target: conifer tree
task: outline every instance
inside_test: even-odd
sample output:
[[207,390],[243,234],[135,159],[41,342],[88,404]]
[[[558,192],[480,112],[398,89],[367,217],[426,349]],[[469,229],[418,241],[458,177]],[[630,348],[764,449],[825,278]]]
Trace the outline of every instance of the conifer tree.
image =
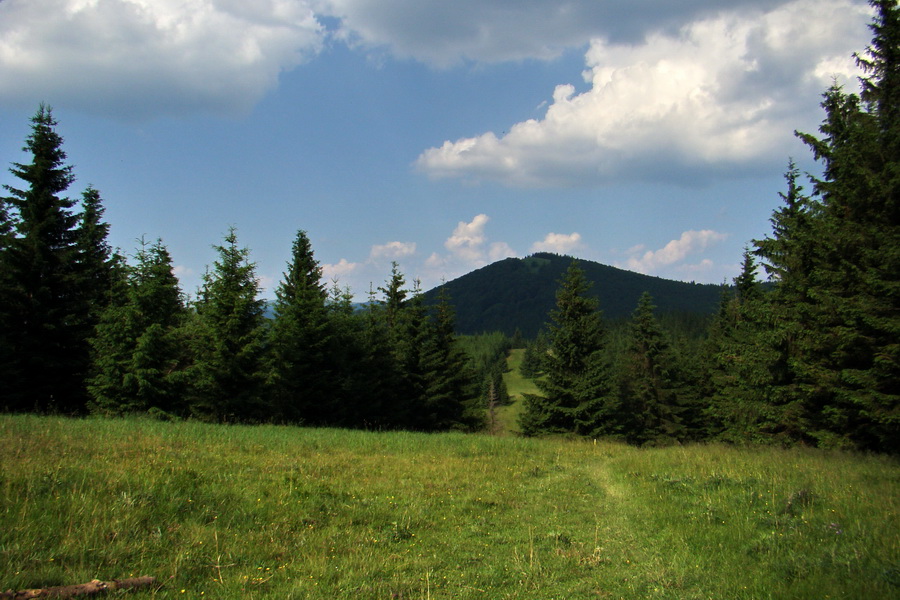
[[[3,202],[14,210],[15,237],[4,236],[8,245],[3,252],[5,269],[8,277],[5,339],[12,351],[8,371],[11,377],[6,383],[0,405],[11,411],[25,410],[78,412],[84,409],[84,358],[87,353],[83,336],[84,306],[78,295],[76,229],[78,218],[73,211],[75,202],[63,195],[74,179],[71,166],[65,164],[66,155],[62,148],[63,139],[55,130],[56,124],[50,108],[42,104],[32,119],[32,129],[23,149],[33,157],[30,164],[14,163],[11,173],[28,185],[23,189],[5,186],[10,195]],[[2,227],[10,227],[8,219]]]
[[624,433],[628,440],[634,443],[661,442],[686,440],[690,434],[690,397],[671,347],[654,315],[654,306],[650,294],[646,292],[640,298],[629,327],[629,342],[624,358],[619,382],[622,406]]
[[876,15],[872,28],[874,37],[865,55],[856,57],[865,74],[860,97],[833,85],[824,95],[825,118],[820,128],[821,137],[799,133],[823,168],[823,176],[814,179],[814,196],[819,206],[812,224],[812,234],[817,241],[806,288],[810,302],[799,306],[808,313],[795,316],[794,321],[805,321],[806,333],[797,339],[790,366],[803,409],[806,434],[825,445],[898,452],[900,436],[900,270],[900,138],[898,59],[900,55],[900,11],[896,0],[874,0]]
[[469,366],[469,359],[458,346],[455,331],[455,316],[446,291],[442,288],[439,298],[434,323],[427,327],[427,335],[420,359],[424,382],[423,400],[416,410],[420,415],[422,428],[427,430],[474,429],[484,425],[484,412],[478,401],[474,373]]
[[577,263],[573,261],[566,274],[557,293],[556,309],[551,312],[549,331],[550,348],[544,362],[546,378],[536,382],[542,395],[528,395],[520,423],[523,433],[530,435],[545,433],[574,433],[593,436],[615,432],[614,420],[615,409],[611,392],[611,375],[605,356],[605,332],[597,300],[588,296],[589,285]]
[[321,270],[305,231],[299,231],[292,246],[292,259],[276,291],[275,315],[270,334],[271,381],[278,418],[291,422],[302,422],[321,425],[335,422],[340,383],[335,380],[331,325],[326,305],[327,293],[321,279]]
[[194,308],[195,312],[191,332],[195,364],[190,368],[191,392],[190,408],[194,416],[207,421],[221,422],[270,420],[272,416],[272,406],[264,401],[265,365],[265,332],[264,302],[258,298],[259,290],[254,263],[249,262],[249,250],[238,245],[236,230],[233,226],[225,236],[223,245],[214,246],[219,255],[211,271],[207,270]]
[[167,248],[158,240],[151,246],[142,240],[137,252],[135,266],[127,268],[123,292],[102,312],[92,340],[93,371],[88,383],[92,411],[103,414],[121,414],[146,412],[187,416],[183,388],[185,383],[184,370],[189,362],[181,330],[186,315],[183,299]]

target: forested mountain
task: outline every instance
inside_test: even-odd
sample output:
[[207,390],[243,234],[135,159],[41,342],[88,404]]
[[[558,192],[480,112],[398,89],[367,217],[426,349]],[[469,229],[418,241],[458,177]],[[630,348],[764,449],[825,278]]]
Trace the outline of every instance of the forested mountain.
[[[477,334],[483,332],[500,331],[512,336],[517,328],[524,337],[534,338],[547,321],[548,313],[554,308],[556,291],[573,258],[549,253],[538,253],[525,258],[510,258],[494,263],[449,282],[425,293],[426,304],[435,303],[441,290],[446,290],[457,312],[457,331],[462,334]],[[680,282],[640,274],[590,261],[579,260],[579,266],[584,272],[589,285],[588,293],[596,297],[605,318],[615,320],[630,316],[643,292],[649,292],[654,299],[660,314],[675,312],[709,314],[716,311],[722,293],[721,286]]]

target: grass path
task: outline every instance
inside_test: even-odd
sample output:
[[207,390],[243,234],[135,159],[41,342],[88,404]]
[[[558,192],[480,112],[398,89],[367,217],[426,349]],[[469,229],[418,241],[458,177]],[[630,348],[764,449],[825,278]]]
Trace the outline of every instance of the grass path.
[[900,598],[900,552],[898,548],[900,469],[893,459],[801,450],[744,449],[710,446],[642,450],[614,444],[454,434],[377,433],[281,427],[220,426],[135,420],[67,419],[0,416],[0,589],[46,586],[151,574],[165,583],[161,588],[131,595],[140,598],[497,598],[729,598]]
[[503,376],[511,401],[510,405],[500,407],[498,411],[498,422],[501,435],[519,434],[518,418],[522,411],[524,394],[535,394],[539,392],[533,381],[522,377],[520,373],[520,368],[524,355],[524,349],[512,349],[507,359],[508,370]]

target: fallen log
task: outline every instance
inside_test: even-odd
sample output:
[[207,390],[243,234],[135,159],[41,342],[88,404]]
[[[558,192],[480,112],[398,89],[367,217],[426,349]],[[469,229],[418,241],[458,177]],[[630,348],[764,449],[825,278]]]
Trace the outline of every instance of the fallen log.
[[133,578],[119,579],[106,582],[98,580],[93,580],[87,583],[63,586],[15,591],[11,590],[0,592],[0,600],[27,600],[37,598],[66,598],[102,594],[115,590],[145,587],[153,585],[156,581],[156,577],[146,576]]

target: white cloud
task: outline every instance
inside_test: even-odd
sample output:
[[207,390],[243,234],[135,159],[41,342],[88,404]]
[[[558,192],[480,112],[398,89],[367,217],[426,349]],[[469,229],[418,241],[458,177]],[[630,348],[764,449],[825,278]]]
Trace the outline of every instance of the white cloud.
[[495,242],[490,245],[488,253],[489,262],[494,262],[508,258],[515,257],[517,256],[516,252],[505,242]]
[[708,271],[714,265],[707,259],[702,259],[700,263],[691,265],[684,262],[688,257],[701,253],[709,247],[726,239],[728,235],[711,230],[690,230],[682,233],[679,239],[671,240],[664,247],[654,251],[648,250],[640,254],[642,246],[638,246],[633,249],[634,254],[627,259],[623,267],[637,272],[655,275],[660,275],[670,266],[683,273]]
[[347,261],[345,258],[341,258],[337,264],[323,264],[322,267],[324,277],[329,280],[339,280],[353,273],[359,269],[361,265],[361,263]]
[[467,262],[478,262],[482,260],[484,255],[483,245],[485,241],[484,228],[489,220],[488,216],[484,214],[479,214],[469,223],[459,222],[451,237],[447,239],[444,245],[453,255]]
[[505,242],[488,242],[485,228],[490,219],[486,214],[478,214],[469,222],[460,221],[448,239],[444,242],[444,247],[448,250],[447,254],[432,253],[424,264],[426,279],[430,281],[438,281],[442,279],[451,279],[495,261],[516,256],[515,251]]
[[745,173],[783,163],[792,146],[794,129],[814,130],[821,116],[816,110],[821,94],[836,76],[844,82],[856,72],[851,55],[868,39],[869,12],[865,5],[848,0],[796,0],[766,13],[729,12],[699,20],[677,30],[649,32],[639,43],[612,43],[601,37],[593,40],[586,56],[588,90],[579,94],[573,85],[558,85],[544,117],[517,123],[499,138],[493,131],[425,150],[416,161],[418,168],[432,176],[495,180],[513,186],[594,185],[615,180],[645,179],[689,182],[718,173]]
[[389,259],[394,260],[414,255],[417,247],[415,242],[405,242],[394,241],[381,245],[373,245],[370,252],[370,260],[375,261],[381,259]]
[[277,83],[279,72],[298,65],[321,48],[324,32],[307,3],[301,0],[261,0],[250,3],[236,0],[7,0],[0,2],[0,101],[30,105],[44,98],[65,99],[66,104],[101,113],[143,117],[192,111],[231,113],[246,111]]
[[173,269],[173,274],[179,279],[187,278],[192,277],[196,274],[195,270],[187,266],[181,265],[176,265]]
[[549,252],[561,254],[565,254],[582,247],[581,236],[578,232],[570,234],[566,234],[548,233],[544,240],[534,243],[531,247],[530,252]]

